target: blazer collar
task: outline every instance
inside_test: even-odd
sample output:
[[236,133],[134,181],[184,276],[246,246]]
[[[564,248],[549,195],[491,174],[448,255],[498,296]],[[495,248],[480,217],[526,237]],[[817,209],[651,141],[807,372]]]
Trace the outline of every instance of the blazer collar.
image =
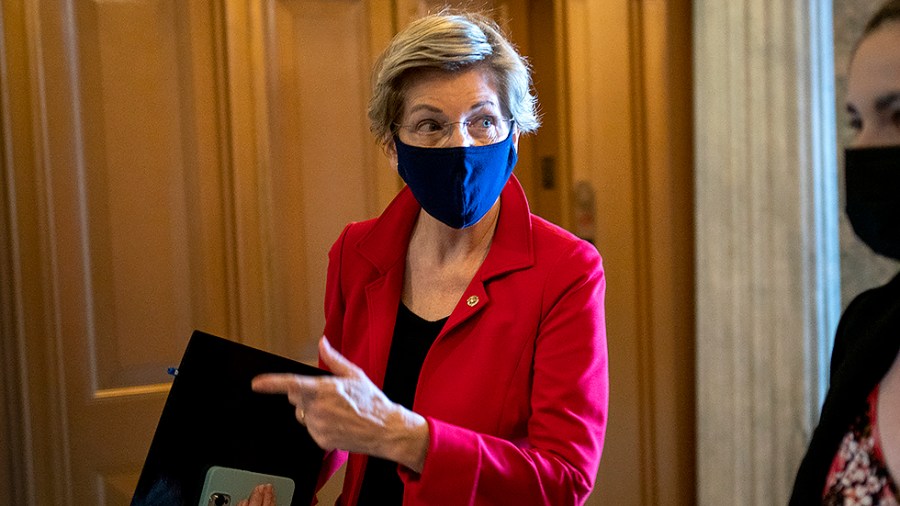
[[[516,177],[512,174],[501,193],[500,216],[488,255],[476,276],[483,281],[513,271],[529,267],[533,264],[534,254],[532,233],[532,219],[526,197],[522,188]],[[421,208],[408,187],[404,187],[377,219],[371,230],[356,243],[356,249],[376,267],[381,274],[385,274],[405,259],[412,230]]]

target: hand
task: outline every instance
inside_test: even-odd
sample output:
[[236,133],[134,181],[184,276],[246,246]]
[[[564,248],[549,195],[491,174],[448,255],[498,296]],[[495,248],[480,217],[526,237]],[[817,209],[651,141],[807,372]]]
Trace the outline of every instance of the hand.
[[241,500],[238,504],[238,506],[276,506],[276,500],[273,487],[271,484],[265,484],[255,487],[248,499]]
[[317,377],[288,374],[264,374],[253,379],[252,390],[264,393],[285,394],[294,406],[298,421],[306,426],[311,436],[320,447],[327,450],[335,448],[379,457],[395,461],[419,473],[423,466],[428,443],[428,425],[423,417],[391,401],[371,381],[361,369],[332,348],[325,336],[319,342],[320,357],[334,375]]

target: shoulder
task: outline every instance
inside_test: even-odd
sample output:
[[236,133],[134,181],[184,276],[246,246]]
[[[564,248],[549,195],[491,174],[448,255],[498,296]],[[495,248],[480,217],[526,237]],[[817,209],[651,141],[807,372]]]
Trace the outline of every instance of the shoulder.
[[900,273],[889,282],[884,285],[867,290],[855,297],[846,308],[839,323],[835,345],[835,353],[850,340],[859,335],[868,334],[887,328],[900,328]]
[[819,422],[814,432],[806,454],[798,471],[790,504],[805,504],[816,497],[820,498],[830,463],[851,419],[865,407],[865,399],[871,390],[881,379],[896,355],[899,343],[895,337],[900,330],[900,274],[885,285],[865,291],[852,300],[842,315],[836,334],[832,355],[830,384]]
[[889,282],[881,286],[864,291],[852,300],[845,312],[845,316],[854,317],[874,313],[881,313],[884,309],[893,306],[900,305],[900,273]]
[[533,241],[535,252],[535,263],[551,262],[565,264],[573,262],[579,267],[583,268],[587,267],[602,271],[602,258],[596,247],[591,243],[576,236],[563,228],[535,215],[531,215]]
[[341,252],[349,245],[356,244],[370,232],[374,226],[377,219],[370,219],[365,221],[351,222],[347,224],[332,244],[330,251],[330,256],[334,257],[337,253],[339,257]]
[[532,215],[533,264],[526,275],[534,287],[540,287],[544,309],[549,311],[558,301],[584,297],[575,305],[583,306],[600,304],[604,297],[606,284],[606,277],[601,256],[596,247],[591,243],[578,237],[566,230],[537,216]]
[[367,220],[347,223],[341,235],[343,237],[347,240],[355,242],[360,240],[368,234],[374,227],[378,220],[378,218],[373,218]]
[[[852,300],[842,315],[836,332],[831,361],[831,379],[832,383],[840,377],[862,373],[868,376],[874,374],[880,376],[889,365],[882,364],[895,356],[900,342],[894,338],[900,331],[900,274],[885,285],[865,291]],[[866,371],[856,371],[860,366],[865,367]]]

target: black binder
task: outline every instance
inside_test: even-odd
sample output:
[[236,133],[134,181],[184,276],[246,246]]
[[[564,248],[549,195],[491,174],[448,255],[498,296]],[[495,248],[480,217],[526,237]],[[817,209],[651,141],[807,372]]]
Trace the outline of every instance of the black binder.
[[207,471],[214,465],[291,478],[296,484],[291,505],[308,505],[312,502],[324,454],[295,417],[294,408],[283,395],[258,394],[251,390],[251,379],[261,373],[284,372],[306,375],[321,375],[327,373],[314,367],[196,330],[191,337],[169,393],[132,499],[132,506],[198,506]]

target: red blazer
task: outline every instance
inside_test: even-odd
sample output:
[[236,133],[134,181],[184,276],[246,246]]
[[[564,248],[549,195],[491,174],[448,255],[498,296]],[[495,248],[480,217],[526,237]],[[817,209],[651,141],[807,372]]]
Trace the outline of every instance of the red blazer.
[[[605,279],[600,256],[592,245],[531,213],[521,187],[513,176],[502,191],[499,221],[489,253],[425,358],[412,409],[428,419],[430,439],[422,474],[399,468],[405,486],[404,504],[480,505],[485,504],[579,504],[585,501],[594,484],[604,440],[608,402],[608,371],[604,308]],[[402,287],[409,236],[421,207],[405,187],[378,219],[348,225],[330,250],[325,303],[327,336],[337,350],[364,369],[375,385],[382,386]],[[366,463],[365,455],[351,454],[349,460],[340,504],[356,504]]]

